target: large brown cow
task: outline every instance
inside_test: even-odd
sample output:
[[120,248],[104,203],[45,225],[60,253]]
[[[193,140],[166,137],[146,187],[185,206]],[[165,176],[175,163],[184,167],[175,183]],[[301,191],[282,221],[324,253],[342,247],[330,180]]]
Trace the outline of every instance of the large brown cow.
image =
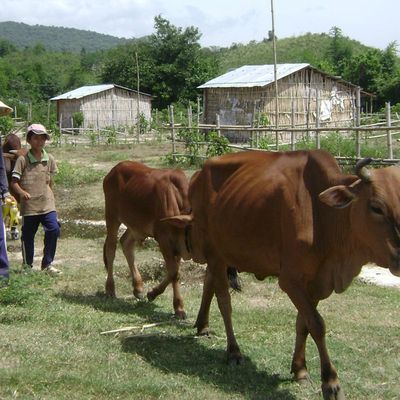
[[343,292],[368,261],[389,269],[395,275],[400,275],[400,168],[394,166],[368,171],[364,160],[356,166],[358,176],[343,174],[333,157],[325,151],[307,151],[268,153],[260,152],[243,152],[209,159],[199,173],[192,178],[189,193],[193,215],[170,218],[165,221],[181,227],[190,227],[189,238],[194,261],[208,263],[201,305],[196,323],[199,334],[208,333],[209,311],[212,298],[215,292],[226,330],[228,363],[241,363],[242,355],[234,335],[231,318],[231,302],[226,271],[228,266],[235,266],[239,271],[252,272],[260,281],[268,276],[276,276],[280,286],[288,295],[298,311],[296,326],[296,338],[291,370],[298,381],[308,379],[305,352],[306,338],[310,333],[317,346],[320,358],[323,395],[325,399],[344,399],[335,368],[330,361],[325,342],[325,324],[317,309],[317,303],[334,292]]
[[104,262],[107,270],[106,293],[110,296],[115,296],[115,287],[113,275],[113,267],[120,225],[124,224],[127,228],[120,240],[124,254],[127,260],[131,273],[134,297],[141,298],[143,294],[143,282],[139,271],[135,264],[134,255],[135,242],[142,241],[147,237],[154,237],[164,258],[168,274],[164,280],[147,294],[148,300],[153,300],[166,289],[169,283],[172,283],[173,291],[173,303],[175,314],[178,318],[185,318],[182,298],[179,289],[179,264],[181,257],[187,258],[187,252],[184,247],[180,248],[174,236],[178,230],[159,221],[163,218],[189,212],[188,193],[189,182],[181,169],[154,169],[137,162],[124,161],[114,166],[104,179],[103,186],[105,197],[105,214],[107,230],[107,235],[104,246]]

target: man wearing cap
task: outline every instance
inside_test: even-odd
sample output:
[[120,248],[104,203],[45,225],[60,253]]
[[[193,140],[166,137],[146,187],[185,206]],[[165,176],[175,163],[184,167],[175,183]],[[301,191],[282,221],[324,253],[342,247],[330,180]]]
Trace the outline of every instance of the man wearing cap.
[[41,263],[41,269],[51,275],[56,275],[62,273],[52,265],[55,255],[57,243],[60,232],[55,204],[54,194],[52,189],[53,177],[57,170],[57,166],[54,157],[44,150],[45,142],[51,138],[42,124],[33,124],[28,127],[27,132],[26,141],[30,145],[30,149],[26,155],[18,157],[12,175],[12,181],[11,186],[20,199],[20,210],[22,217],[22,252],[25,265],[32,267],[34,256],[34,243],[35,235],[41,223],[45,231],[43,257]]

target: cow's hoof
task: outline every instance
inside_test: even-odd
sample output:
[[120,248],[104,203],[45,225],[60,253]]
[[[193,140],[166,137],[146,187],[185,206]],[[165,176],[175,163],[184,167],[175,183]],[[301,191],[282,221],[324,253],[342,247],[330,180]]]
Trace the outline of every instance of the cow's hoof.
[[294,380],[300,385],[306,385],[312,382],[309,374],[306,368],[302,368],[294,374]]
[[111,298],[116,298],[116,293],[111,291],[106,291],[106,297]]
[[177,310],[174,315],[176,319],[183,320],[185,320],[187,317],[186,312],[183,310]]
[[201,328],[197,327],[197,336],[210,336],[210,334],[209,327],[208,326]]
[[238,365],[242,364],[244,360],[243,357],[240,352],[238,353],[229,353],[227,357],[227,361],[228,365]]
[[144,299],[144,295],[142,290],[138,291],[140,290],[134,290],[133,294],[135,298],[139,299],[137,300],[142,300]]
[[149,302],[150,302],[154,301],[157,296],[158,295],[156,295],[152,292],[151,291],[147,293],[147,298]]
[[322,389],[323,397],[324,400],[345,400],[345,396],[343,391],[340,387],[338,383],[334,385],[322,385]]

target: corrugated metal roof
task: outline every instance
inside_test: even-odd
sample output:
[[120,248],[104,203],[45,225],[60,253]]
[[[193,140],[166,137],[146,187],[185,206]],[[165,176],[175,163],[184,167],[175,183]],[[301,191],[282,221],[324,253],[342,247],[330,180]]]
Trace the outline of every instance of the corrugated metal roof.
[[73,90],[52,98],[49,100],[58,100],[75,99],[79,99],[86,96],[98,93],[114,88],[114,84],[104,84],[100,85],[84,86]]
[[[211,88],[236,87],[262,87],[271,84],[274,80],[274,65],[246,65],[226,73],[209,81],[202,85],[198,86],[199,89]],[[277,78],[278,80],[291,74],[310,66],[310,64],[304,63],[298,63],[294,64],[277,64]]]
[[[51,101],[62,100],[80,99],[81,98],[108,90],[109,90],[115,87],[136,93],[137,91],[118,85],[114,84],[103,84],[99,85],[83,86],[73,90],[52,98],[50,99]],[[142,95],[154,97],[146,93],[139,92]]]

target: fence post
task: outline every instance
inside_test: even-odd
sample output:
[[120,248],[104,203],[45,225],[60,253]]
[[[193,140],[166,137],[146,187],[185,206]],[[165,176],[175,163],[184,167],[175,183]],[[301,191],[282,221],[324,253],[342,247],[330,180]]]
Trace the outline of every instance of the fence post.
[[219,114],[216,114],[216,128],[218,137],[222,136],[221,135],[220,124],[220,118]]
[[[356,93],[356,111],[355,109],[356,115],[356,127],[359,127],[361,123],[360,106],[361,108],[361,88],[357,86]],[[361,158],[361,154],[360,135],[360,131],[356,129],[356,156],[357,158]]]
[[173,158],[176,152],[175,137],[174,116],[174,106],[172,105],[171,104],[169,108],[170,110],[170,122],[171,126],[172,142],[172,148]]
[[[388,153],[388,157],[389,159],[393,159],[393,154],[392,137],[391,132],[389,129],[387,132],[387,141]],[[385,104],[386,108],[386,121],[387,127],[390,127],[391,125],[391,111],[390,102],[386,102]]]
[[[256,146],[257,150],[259,148],[260,136],[260,131],[257,130],[256,133]],[[260,112],[258,111],[256,122],[256,127],[259,128],[260,124]]]
[[256,141],[255,136],[255,131],[254,129],[256,125],[256,101],[254,101],[253,108],[251,124],[250,139],[251,147],[254,147]]
[[[320,127],[320,108],[319,95],[319,91],[320,90],[316,89],[316,120],[315,124],[317,129]],[[320,132],[319,130],[316,130],[316,148],[319,149],[320,149]]]
[[[294,102],[292,99],[291,106],[291,127],[294,128],[295,126],[295,107]],[[291,134],[291,150],[294,151],[296,147],[295,133],[292,129]]]
[[190,104],[187,111],[188,113],[188,125],[190,132],[192,128],[192,121],[193,117],[192,112],[192,107]]
[[50,110],[51,104],[49,99],[48,103],[47,112],[47,124],[49,127],[50,123]]

